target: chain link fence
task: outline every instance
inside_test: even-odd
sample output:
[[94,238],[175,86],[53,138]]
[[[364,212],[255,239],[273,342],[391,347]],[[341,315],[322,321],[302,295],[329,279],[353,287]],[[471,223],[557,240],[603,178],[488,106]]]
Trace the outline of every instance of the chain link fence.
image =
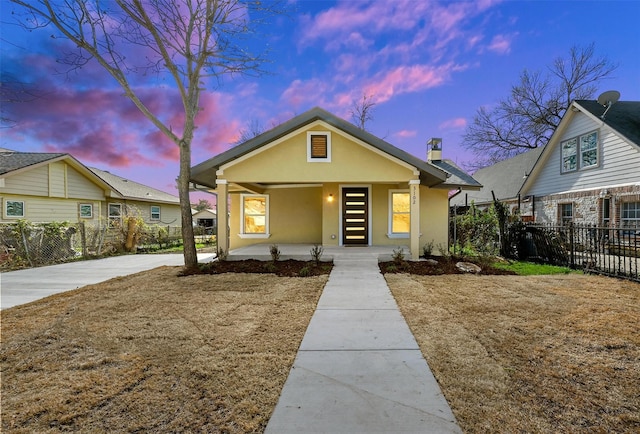
[[[59,263],[77,259],[87,259],[124,252],[127,234],[122,227],[115,227],[105,222],[98,222],[91,224],[82,222],[78,223],[33,223],[23,220],[12,223],[0,224],[0,270],[4,271]],[[179,227],[159,226],[151,226],[141,231],[138,238],[137,250],[149,251],[182,244],[181,231]]]

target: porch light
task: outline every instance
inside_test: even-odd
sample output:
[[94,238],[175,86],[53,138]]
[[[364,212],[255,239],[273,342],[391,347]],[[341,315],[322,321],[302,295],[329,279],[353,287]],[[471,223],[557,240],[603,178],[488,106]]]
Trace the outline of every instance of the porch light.
[[328,202],[333,202],[333,195],[331,194],[330,193],[327,199]]

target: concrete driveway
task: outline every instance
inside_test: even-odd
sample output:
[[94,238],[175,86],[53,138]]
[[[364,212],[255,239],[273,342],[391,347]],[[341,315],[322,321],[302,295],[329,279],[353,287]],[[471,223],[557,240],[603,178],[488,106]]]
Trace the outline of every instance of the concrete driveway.
[[[94,284],[120,276],[128,275],[165,265],[172,266],[179,266],[184,264],[183,254],[147,254],[145,255],[131,255],[111,257],[103,259],[90,260],[0,273],[0,310],[31,302],[58,293],[76,289],[90,284]],[[198,254],[199,262],[207,262],[213,258],[213,254]]]

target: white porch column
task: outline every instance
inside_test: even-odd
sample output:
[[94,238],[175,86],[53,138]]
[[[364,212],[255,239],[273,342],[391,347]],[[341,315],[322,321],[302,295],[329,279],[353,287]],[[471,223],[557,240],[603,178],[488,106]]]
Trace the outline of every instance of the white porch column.
[[223,251],[228,253],[229,249],[229,233],[228,229],[229,225],[228,216],[228,182],[224,179],[216,179],[217,189],[217,246],[218,251]]
[[410,198],[411,202],[410,209],[410,244],[411,258],[416,261],[420,255],[420,180],[409,180],[410,192]]

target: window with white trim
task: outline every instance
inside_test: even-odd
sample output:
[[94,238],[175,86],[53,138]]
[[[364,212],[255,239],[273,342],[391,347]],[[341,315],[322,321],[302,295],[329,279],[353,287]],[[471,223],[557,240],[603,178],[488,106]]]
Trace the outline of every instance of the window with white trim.
[[394,236],[399,237],[408,236],[410,232],[410,192],[407,190],[390,190],[389,195],[389,236],[392,237]]
[[92,219],[93,217],[93,205],[89,203],[82,203],[80,204],[79,205],[79,214],[80,218],[85,219]]
[[621,204],[621,213],[620,220],[622,228],[640,228],[640,202],[625,202]]
[[19,201],[15,200],[5,199],[4,204],[4,212],[5,218],[25,218],[25,206],[24,201]]
[[150,206],[150,216],[151,220],[160,220],[161,218],[161,211],[160,206]]
[[242,218],[241,235],[261,237],[268,237],[269,233],[269,225],[268,212],[269,208],[267,195],[250,195],[241,195],[241,208]]
[[110,226],[120,226],[122,222],[122,204],[116,203],[108,203],[108,220]]
[[331,162],[331,136],[330,132],[314,131],[307,131],[307,162]]
[[589,133],[576,137],[561,142],[561,173],[567,173],[585,169],[593,168],[599,166],[599,156],[598,135],[597,130]]

